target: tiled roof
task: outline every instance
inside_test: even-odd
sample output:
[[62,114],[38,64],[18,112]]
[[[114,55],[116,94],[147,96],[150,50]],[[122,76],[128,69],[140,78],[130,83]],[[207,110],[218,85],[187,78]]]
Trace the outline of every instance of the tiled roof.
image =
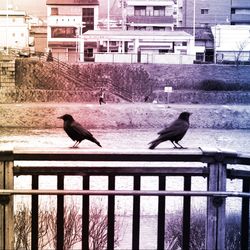
[[[198,40],[205,40],[212,41],[214,40],[212,32],[210,27],[206,27],[202,28],[200,27],[196,27],[195,32],[195,39]],[[176,27],[175,30],[178,31],[184,31],[192,35],[193,35],[193,27]]]

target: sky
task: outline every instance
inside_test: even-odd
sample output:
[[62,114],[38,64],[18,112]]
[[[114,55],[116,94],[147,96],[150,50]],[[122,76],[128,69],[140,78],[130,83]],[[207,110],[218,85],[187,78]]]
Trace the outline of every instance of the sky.
[[[8,1],[9,5],[11,4],[19,10],[24,10],[30,15],[35,15],[41,17],[45,17],[46,15],[46,0],[0,0],[0,7],[1,9],[5,9]],[[105,15],[107,12],[107,0],[99,0],[100,4],[100,13],[101,15]],[[116,2],[114,2],[119,0],[110,0],[110,6],[112,7],[114,3],[116,6]]]

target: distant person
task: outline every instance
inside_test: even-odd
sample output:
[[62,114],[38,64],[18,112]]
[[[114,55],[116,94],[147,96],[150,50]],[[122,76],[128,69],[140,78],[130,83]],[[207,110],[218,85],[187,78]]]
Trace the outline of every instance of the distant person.
[[52,52],[53,51],[49,50],[47,58],[47,62],[52,62],[53,60]]
[[100,94],[99,98],[99,102],[100,106],[102,103],[105,104],[106,104],[105,98],[105,94],[102,88]]
[[64,115],[57,118],[60,119],[62,119],[64,122],[64,130],[70,138],[74,141],[76,141],[72,148],[77,148],[81,141],[85,140],[85,139],[90,141],[96,144],[100,147],[102,147],[101,145],[94,137],[89,131],[82,127],[82,125],[74,120],[74,119],[71,115],[67,114]]
[[[192,114],[188,112],[182,112],[176,120],[168,126],[160,131],[159,133],[158,131],[159,137],[149,143],[150,145],[149,149],[153,149],[161,143],[169,140],[174,146],[174,148],[180,148],[183,149],[184,147],[179,144],[179,141],[183,138],[187,131],[189,127],[189,116]],[[179,146],[179,147],[176,146],[176,144]]]
[[148,102],[149,98],[148,94],[147,96],[144,97],[144,102]]

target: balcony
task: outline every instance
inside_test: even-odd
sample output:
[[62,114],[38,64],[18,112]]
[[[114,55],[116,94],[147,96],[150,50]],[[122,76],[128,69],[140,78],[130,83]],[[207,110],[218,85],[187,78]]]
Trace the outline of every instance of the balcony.
[[231,22],[233,23],[237,23],[235,24],[240,23],[246,23],[250,24],[250,14],[232,14],[231,17]]
[[146,24],[150,25],[163,24],[172,24],[174,23],[174,19],[173,16],[128,16],[127,19],[127,23],[130,24],[132,23],[137,24]]
[[[169,197],[180,197],[183,203],[182,210],[182,249],[190,249],[191,217],[191,197],[206,199],[206,249],[226,249],[225,244],[225,215],[226,202],[236,196],[241,201],[241,222],[240,239],[241,249],[249,249],[249,223],[250,171],[237,169],[237,164],[250,166],[250,156],[239,153],[229,151],[193,149],[177,150],[172,149],[166,150],[124,150],[117,151],[69,149],[43,148],[24,149],[20,148],[14,150],[0,151],[0,249],[14,249],[14,231],[13,204],[14,198],[23,195],[30,197],[31,201],[31,236],[30,249],[38,249],[39,235],[39,200],[43,195],[56,197],[56,249],[64,249],[65,228],[64,205],[66,201],[66,196],[74,198],[81,197],[82,206],[81,227],[81,249],[89,249],[90,211],[91,197],[102,196],[107,198],[106,208],[107,214],[107,223],[104,231],[107,236],[106,249],[115,249],[116,198],[121,197],[131,197],[132,218],[131,239],[132,249],[139,249],[145,238],[140,238],[141,228],[141,212],[144,208],[141,197],[156,197],[157,211],[156,249],[163,250],[166,243],[166,211],[169,207]],[[55,176],[57,189],[39,189],[39,181],[42,176]],[[14,187],[14,176],[31,176],[31,189]],[[93,176],[100,177],[107,176],[108,184],[106,189],[91,189]],[[132,178],[132,189],[116,189],[117,179],[122,176]],[[242,191],[226,191],[226,180],[236,179],[242,181]],[[142,187],[142,180],[145,176],[157,178],[158,188],[148,190]],[[77,176],[81,179],[82,188],[78,189],[74,186],[70,189],[65,187],[65,178],[70,176],[72,178]],[[182,188],[177,190],[166,187],[170,177],[178,177],[183,179]],[[206,182],[207,191],[192,190],[192,184],[199,177]],[[230,167],[226,164],[235,165]]]
[[250,1],[242,0],[232,0],[231,8],[239,8],[237,9],[244,8],[242,9],[246,8],[250,8]]

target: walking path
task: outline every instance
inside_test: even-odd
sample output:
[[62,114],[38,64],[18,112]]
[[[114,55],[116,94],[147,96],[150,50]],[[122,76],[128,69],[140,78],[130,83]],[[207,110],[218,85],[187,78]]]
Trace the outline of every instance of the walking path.
[[0,127],[9,127],[50,128],[61,127],[61,122],[57,117],[67,113],[72,115],[86,127],[94,129],[117,128],[139,128],[143,129],[152,128],[160,128],[165,124],[167,124],[174,120],[182,111],[188,111],[192,113],[190,120],[191,128],[205,128],[228,129],[250,129],[250,105],[238,105],[184,104],[172,104],[134,103],[109,103],[102,105],[98,103],[19,103],[17,104],[0,104],[0,112],[1,116],[0,123]]

